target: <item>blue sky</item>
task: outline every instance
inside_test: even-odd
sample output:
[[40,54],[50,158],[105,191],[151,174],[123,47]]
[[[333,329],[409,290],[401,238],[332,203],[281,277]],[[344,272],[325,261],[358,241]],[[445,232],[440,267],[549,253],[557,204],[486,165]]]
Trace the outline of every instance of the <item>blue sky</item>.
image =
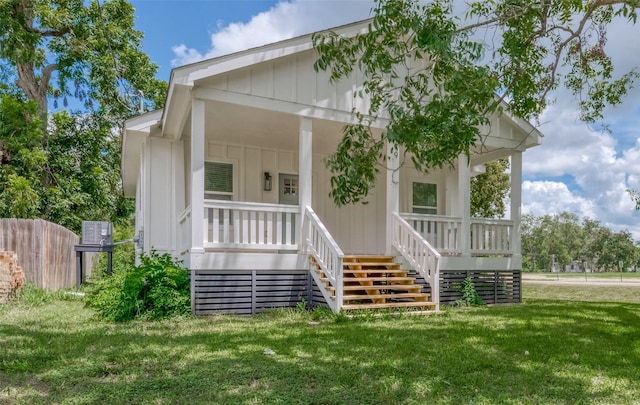
[[[627,229],[632,232],[636,240],[640,240],[640,217],[626,193],[627,188],[640,188],[640,81],[622,105],[608,110],[606,116],[609,132],[577,122],[574,97],[560,89],[555,95],[557,101],[541,116],[537,126],[545,135],[542,146],[529,150],[524,156],[523,212],[537,215],[552,214],[567,211],[597,220],[615,230]],[[145,33],[144,49],[160,67],[158,77],[167,81],[173,67],[352,22],[368,18],[373,4],[371,0],[156,0],[133,0],[137,18],[135,27]],[[640,25],[634,26],[624,21],[616,21],[609,27],[607,51],[623,72],[640,64]]]

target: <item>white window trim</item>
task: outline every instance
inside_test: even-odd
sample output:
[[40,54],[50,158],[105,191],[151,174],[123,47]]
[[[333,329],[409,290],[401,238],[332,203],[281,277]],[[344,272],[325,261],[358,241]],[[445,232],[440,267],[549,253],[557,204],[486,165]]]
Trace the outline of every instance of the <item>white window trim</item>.
[[206,159],[204,164],[209,163],[230,164],[232,167],[232,192],[210,192],[204,191],[204,199],[214,199],[216,198],[209,197],[208,194],[227,195],[231,195],[231,201],[238,201],[239,179],[238,160],[228,159],[214,158],[216,159]]
[[[430,181],[426,179],[409,179],[409,204],[410,212],[413,213],[415,208],[429,210],[435,210],[435,213],[429,215],[438,215],[439,211],[440,191],[441,187],[439,183],[435,181]],[[431,184],[436,185],[436,206],[418,206],[413,204],[414,199],[413,186],[414,183]]]

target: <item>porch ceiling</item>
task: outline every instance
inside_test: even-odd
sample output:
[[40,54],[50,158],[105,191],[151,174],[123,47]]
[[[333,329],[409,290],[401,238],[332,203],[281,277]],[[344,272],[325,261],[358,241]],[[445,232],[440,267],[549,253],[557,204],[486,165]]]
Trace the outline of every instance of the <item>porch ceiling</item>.
[[[282,150],[298,150],[300,116],[276,111],[217,101],[207,101],[205,111],[206,117],[205,128],[207,140],[217,142],[241,145],[250,145],[258,147]],[[339,141],[342,137],[344,123],[333,121],[313,118],[313,154],[329,155],[334,152]],[[471,165],[477,165],[508,156],[512,153],[512,148],[501,144],[496,146],[485,144],[477,146],[471,150]],[[191,119],[190,114],[185,123],[183,135],[191,134]]]
[[[214,101],[208,101],[206,105],[206,117],[205,128],[207,140],[225,143],[248,145],[284,150],[297,150],[299,135],[300,117],[296,115]],[[334,151],[339,140],[342,136],[343,123],[317,119],[313,119],[313,153],[326,155]],[[191,120],[190,115],[186,121],[183,134],[191,134]]]

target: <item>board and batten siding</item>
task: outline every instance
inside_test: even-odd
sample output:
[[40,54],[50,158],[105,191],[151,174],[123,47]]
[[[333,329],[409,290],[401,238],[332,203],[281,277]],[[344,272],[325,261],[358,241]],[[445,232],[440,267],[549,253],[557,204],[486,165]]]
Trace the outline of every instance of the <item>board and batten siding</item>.
[[363,81],[360,73],[356,72],[347,80],[342,80],[336,83],[331,83],[329,73],[324,71],[315,71],[312,66],[318,57],[314,50],[304,52],[253,65],[249,67],[231,71],[200,82],[200,86],[263,98],[276,100],[350,113],[355,108],[360,111],[367,111],[369,105],[367,101],[354,96],[359,84]]
[[[331,187],[330,182],[331,175],[325,165],[325,156],[314,154],[313,159],[313,186],[312,207],[324,223],[344,252],[352,254],[378,254],[385,251],[385,190],[386,186],[382,172],[377,180],[375,188],[364,202],[337,207],[329,195]],[[293,151],[270,149],[246,145],[234,145],[209,141],[207,149],[207,160],[234,163],[234,175],[237,179],[233,186],[238,188],[234,193],[234,200],[241,201],[269,203],[278,204],[278,173],[298,174],[298,153]],[[270,172],[273,177],[273,190],[264,192],[262,184],[264,171]]]
[[185,184],[181,181],[184,177],[184,149],[182,140],[176,141],[153,137],[149,137],[145,144],[141,161],[141,175],[138,186],[138,196],[144,203],[138,207],[139,211],[137,217],[141,216],[143,220],[141,224],[136,224],[137,231],[144,230],[144,245],[147,252],[152,248],[159,252],[173,252],[176,246],[177,232],[177,216],[185,209]]
[[[278,204],[278,173],[298,174],[298,153],[292,150],[280,150],[248,145],[238,145],[208,141],[207,146],[207,152],[205,160],[233,164],[234,186],[234,201],[241,201]],[[265,191],[263,187],[264,172],[269,172],[273,177],[273,186],[271,191]]]

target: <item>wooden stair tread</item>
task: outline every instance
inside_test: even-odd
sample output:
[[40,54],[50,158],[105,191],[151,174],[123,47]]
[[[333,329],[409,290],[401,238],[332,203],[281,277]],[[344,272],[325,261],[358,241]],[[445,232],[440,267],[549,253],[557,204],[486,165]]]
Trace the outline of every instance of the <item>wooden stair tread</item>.
[[413,283],[416,279],[412,277],[344,277],[343,280],[345,282],[364,282],[368,281],[379,282],[394,282],[409,281]]
[[400,267],[400,263],[390,262],[343,262],[343,267],[378,267],[394,267],[398,268]]
[[411,298],[428,299],[430,295],[429,293],[396,293],[392,294],[384,294],[350,295],[343,295],[343,301],[360,300],[383,299],[407,299]]
[[345,269],[342,274],[393,274],[396,276],[399,274],[408,274],[409,272],[408,270],[392,269]]
[[375,261],[392,261],[395,259],[394,256],[382,255],[347,255],[343,256],[343,262],[352,262],[364,260]]
[[434,302],[425,301],[427,302],[393,302],[389,303],[367,304],[347,304],[342,306],[343,311],[344,310],[376,309],[406,308],[415,307],[421,308],[428,307],[435,309],[436,306]]
[[[409,276],[410,271],[401,268],[402,264],[395,262],[395,257],[383,255],[346,255],[343,259],[343,275],[342,280],[343,304],[341,309],[346,311],[353,310],[408,308],[415,308],[419,310],[435,310],[437,305],[429,300],[431,294],[422,292],[424,285],[415,284],[416,276]],[[316,271],[321,281],[325,284],[324,288],[334,300],[336,289],[316,263]]]
[[[373,290],[416,290],[420,291],[423,287],[420,285],[409,285],[393,284],[391,285],[363,285],[347,286],[343,286],[343,291]],[[327,287],[327,289],[333,292],[335,291],[335,287]]]
[[[377,284],[375,285],[383,286],[392,284],[415,285],[415,278],[409,277],[362,277],[358,278],[354,277],[347,277],[343,279],[343,283],[368,283],[366,282],[379,283],[385,282],[389,284]],[[332,282],[326,277],[321,277],[320,281],[327,283]]]

